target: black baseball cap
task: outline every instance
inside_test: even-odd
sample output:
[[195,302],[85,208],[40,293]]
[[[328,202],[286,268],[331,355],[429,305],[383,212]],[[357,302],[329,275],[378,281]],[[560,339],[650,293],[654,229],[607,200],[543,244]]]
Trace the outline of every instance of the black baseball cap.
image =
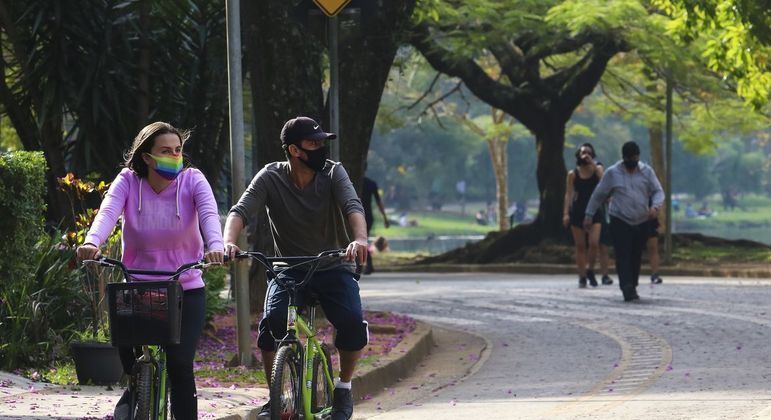
[[333,133],[329,133],[325,132],[321,129],[320,124],[311,118],[303,116],[299,116],[287,121],[284,125],[281,131],[280,138],[283,145],[297,144],[304,139],[315,140],[337,139],[337,135]]
[[623,144],[622,149],[622,157],[631,157],[640,155],[640,149],[637,143],[633,141],[630,141]]

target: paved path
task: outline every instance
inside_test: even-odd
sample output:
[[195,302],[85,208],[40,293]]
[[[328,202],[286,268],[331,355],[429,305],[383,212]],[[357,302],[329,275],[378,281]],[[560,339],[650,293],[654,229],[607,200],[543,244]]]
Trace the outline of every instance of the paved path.
[[[461,381],[453,381],[447,386],[432,386],[432,392],[399,397],[399,386],[380,397],[380,406],[361,406],[355,417],[381,420],[441,418],[446,419],[490,418],[499,419],[588,418],[633,419],[771,419],[771,279],[666,278],[663,285],[639,287],[640,302],[624,303],[617,285],[578,290],[573,276],[507,275],[462,273],[450,274],[378,273],[363,280],[362,293],[367,308],[400,312],[434,323],[473,332],[489,343],[472,372]],[[418,390],[414,377],[405,381]]]

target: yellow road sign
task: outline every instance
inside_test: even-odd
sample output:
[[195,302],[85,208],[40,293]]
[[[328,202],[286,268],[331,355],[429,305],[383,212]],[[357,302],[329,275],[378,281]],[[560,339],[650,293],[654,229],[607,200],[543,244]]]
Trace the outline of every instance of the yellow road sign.
[[332,17],[338,14],[351,0],[313,0],[314,2],[327,16]]

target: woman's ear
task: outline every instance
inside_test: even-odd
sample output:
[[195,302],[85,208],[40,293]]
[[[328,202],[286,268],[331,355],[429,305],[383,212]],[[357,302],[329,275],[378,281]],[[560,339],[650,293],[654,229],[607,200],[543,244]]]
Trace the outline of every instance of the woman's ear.
[[149,154],[145,152],[146,153],[142,153],[141,157],[145,164],[149,167],[151,167],[151,163],[153,160],[149,155]]

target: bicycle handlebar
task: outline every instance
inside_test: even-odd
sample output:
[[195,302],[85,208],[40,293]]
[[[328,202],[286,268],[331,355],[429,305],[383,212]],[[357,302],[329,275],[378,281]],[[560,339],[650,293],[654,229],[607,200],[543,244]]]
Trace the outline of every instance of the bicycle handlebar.
[[235,258],[250,258],[260,263],[270,274],[271,278],[277,278],[278,273],[274,268],[273,264],[278,263],[284,263],[289,265],[279,271],[295,269],[305,265],[311,264],[310,268],[306,271],[305,277],[302,281],[296,284],[298,287],[302,287],[310,278],[324,259],[343,258],[346,254],[345,249],[332,250],[324,251],[315,256],[303,256],[269,257],[258,251],[241,251],[236,254]]
[[132,275],[144,275],[167,276],[171,279],[177,279],[182,274],[193,269],[201,269],[211,265],[203,260],[187,263],[182,265],[175,271],[164,271],[141,269],[128,269],[121,261],[103,256],[101,256],[96,259],[90,260],[83,260],[81,264],[99,264],[97,265],[113,268],[119,268],[124,274],[128,282]]

